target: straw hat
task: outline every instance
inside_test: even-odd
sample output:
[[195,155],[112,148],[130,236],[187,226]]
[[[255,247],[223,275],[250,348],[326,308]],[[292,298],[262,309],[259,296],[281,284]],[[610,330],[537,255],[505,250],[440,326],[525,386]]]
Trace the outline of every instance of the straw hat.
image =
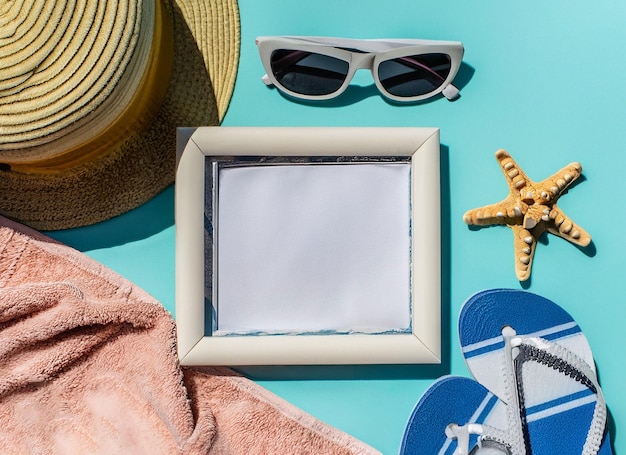
[[239,56],[239,14],[236,0],[2,0],[0,4],[0,213],[40,230],[53,230],[92,224],[126,212],[148,200],[173,182],[175,171],[175,136],[177,126],[218,125],[224,116],[233,90]]

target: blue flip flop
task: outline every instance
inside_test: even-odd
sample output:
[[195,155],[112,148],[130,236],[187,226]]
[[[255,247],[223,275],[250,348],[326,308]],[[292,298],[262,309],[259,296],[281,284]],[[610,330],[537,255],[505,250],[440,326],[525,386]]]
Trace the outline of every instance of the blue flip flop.
[[480,292],[472,296],[464,304],[459,317],[459,337],[466,364],[476,380],[508,406],[517,409],[519,413],[512,425],[522,429],[525,454],[541,455],[556,454],[613,455],[606,429],[606,405],[598,382],[590,346],[580,328],[569,314],[555,303],[543,297],[521,290],[495,289]]
[[508,425],[507,406],[485,388],[472,379],[458,376],[443,376],[433,383],[422,396],[415,406],[407,422],[399,451],[399,455],[464,455],[475,452],[480,448],[480,454],[508,454],[509,436],[506,430]]

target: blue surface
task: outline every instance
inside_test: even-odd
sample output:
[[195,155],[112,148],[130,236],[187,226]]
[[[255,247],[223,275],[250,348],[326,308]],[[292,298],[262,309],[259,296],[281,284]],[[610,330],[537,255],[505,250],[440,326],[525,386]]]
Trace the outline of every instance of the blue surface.
[[[626,343],[626,305],[621,291],[626,263],[624,233],[623,173],[626,168],[626,96],[623,91],[626,62],[623,47],[626,42],[626,3],[618,1],[445,1],[397,0],[385,2],[367,0],[315,1],[241,0],[242,48],[236,88],[224,125],[239,126],[273,125],[366,126],[435,126],[441,128],[443,171],[443,266],[444,362],[439,366],[416,366],[258,369],[248,371],[263,385],[302,408],[389,454],[397,453],[405,424],[415,403],[436,377],[447,373],[469,376],[458,345],[456,320],[462,302],[478,290],[497,287],[522,288],[514,273],[512,232],[504,226],[470,230],[461,220],[465,210],[502,200],[509,191],[493,154],[501,147],[510,152],[531,179],[540,181],[574,160],[583,164],[583,178],[559,200],[559,207],[593,236],[593,247],[582,250],[555,236],[545,236],[537,247],[531,280],[524,287],[563,306],[581,326],[593,350],[610,413],[615,453],[626,452],[626,405],[624,347]],[[319,107],[289,101],[261,83],[262,67],[253,41],[257,35],[325,35],[361,38],[391,37],[460,40],[466,45],[465,64],[460,74],[461,98],[453,103],[440,99],[414,106],[392,105],[379,96],[367,71],[359,73],[344,96]],[[169,189],[147,204],[129,214],[91,227],[54,233],[55,237],[77,247],[140,285],[174,311],[174,252],[173,191]]]

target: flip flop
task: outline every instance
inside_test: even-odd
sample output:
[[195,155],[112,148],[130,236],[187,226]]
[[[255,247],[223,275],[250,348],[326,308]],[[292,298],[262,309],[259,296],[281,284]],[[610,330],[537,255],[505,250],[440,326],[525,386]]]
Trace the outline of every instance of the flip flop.
[[506,430],[508,425],[507,406],[484,387],[472,379],[456,376],[443,376],[433,383],[422,396],[415,406],[407,422],[399,451],[399,455],[463,455],[478,453],[482,455],[500,455],[512,453],[506,448],[511,445],[510,436]]
[[597,378],[592,353],[586,338],[572,317],[558,305],[543,297],[521,290],[495,289],[480,292],[469,298],[463,306],[459,318],[459,337],[466,364],[476,380],[503,402],[520,412],[514,425],[522,429],[526,453],[535,455],[554,454],[612,455],[610,440],[606,431],[606,406]]

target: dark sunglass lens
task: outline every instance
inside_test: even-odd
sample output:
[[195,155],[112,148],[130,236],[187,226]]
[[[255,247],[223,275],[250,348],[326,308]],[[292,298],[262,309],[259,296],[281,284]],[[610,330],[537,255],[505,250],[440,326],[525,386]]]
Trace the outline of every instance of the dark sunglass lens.
[[441,86],[450,73],[451,67],[451,59],[447,54],[434,53],[420,55],[401,57],[379,63],[378,75],[383,88],[393,95],[401,97],[413,97],[427,94],[434,91]]
[[349,66],[348,62],[327,55],[295,50],[276,50],[271,54],[270,62],[273,74],[281,85],[294,92],[305,95],[317,96],[330,94],[338,90],[346,79]]

